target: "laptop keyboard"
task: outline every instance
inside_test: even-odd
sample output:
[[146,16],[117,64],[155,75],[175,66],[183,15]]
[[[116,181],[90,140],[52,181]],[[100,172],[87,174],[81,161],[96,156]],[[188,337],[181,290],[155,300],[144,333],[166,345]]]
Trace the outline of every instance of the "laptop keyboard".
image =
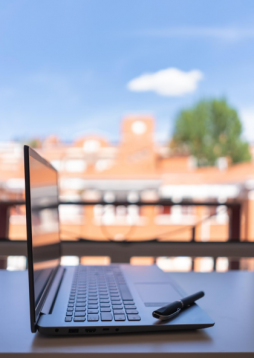
[[104,322],[109,321],[140,321],[141,319],[135,303],[119,267],[117,266],[110,267],[106,266],[102,267],[90,266],[79,266],[74,277],[70,294],[66,313],[65,322],[83,322],[87,320],[89,322],[96,322],[100,321]]

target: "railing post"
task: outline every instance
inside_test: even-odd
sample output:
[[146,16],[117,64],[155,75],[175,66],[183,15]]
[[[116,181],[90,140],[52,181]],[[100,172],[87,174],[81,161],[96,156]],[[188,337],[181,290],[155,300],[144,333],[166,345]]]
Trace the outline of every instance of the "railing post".
[[213,271],[216,271],[217,259],[215,256],[213,259]]
[[1,205],[1,202],[0,204],[0,239],[7,239],[9,235],[9,206],[7,205]]
[[192,237],[191,241],[194,242],[195,241],[196,233],[196,226],[193,226],[191,230],[192,230]]
[[5,258],[1,258],[0,256],[0,269],[6,269],[7,267],[7,259]]
[[240,230],[241,224],[240,226],[241,214],[241,204],[233,206],[230,208],[229,223],[229,241],[240,241]]
[[[239,242],[240,240],[240,232],[241,222],[240,224],[241,218],[241,204],[233,206],[230,209],[229,222],[229,241]],[[229,270],[239,270],[240,268],[240,261],[238,260],[230,260],[229,263]]]
[[240,259],[235,259],[231,260],[230,258],[229,263],[229,270],[239,270],[240,268]]
[[[1,205],[1,202],[0,204],[0,240],[7,239],[9,235],[9,206],[7,205]],[[5,258],[0,257],[0,269],[6,269],[7,265],[7,259]]]
[[191,270],[193,273],[195,266],[195,258],[193,257],[191,257]]

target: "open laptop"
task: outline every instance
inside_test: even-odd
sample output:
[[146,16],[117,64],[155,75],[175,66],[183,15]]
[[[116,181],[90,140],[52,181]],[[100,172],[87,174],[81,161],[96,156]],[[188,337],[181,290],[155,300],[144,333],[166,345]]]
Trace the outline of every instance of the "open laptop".
[[29,287],[31,331],[51,335],[65,335],[118,334],[128,332],[136,332],[178,330],[206,328],[214,325],[213,321],[198,305],[194,304],[172,320],[161,322],[152,317],[152,312],[162,306],[186,296],[185,292],[167,275],[156,266],[134,266],[126,264],[114,264],[106,266],[90,266],[66,267],[60,266],[61,248],[58,207],[58,178],[57,171],[44,159],[28,146],[24,146],[25,181],[26,203],[27,239]]

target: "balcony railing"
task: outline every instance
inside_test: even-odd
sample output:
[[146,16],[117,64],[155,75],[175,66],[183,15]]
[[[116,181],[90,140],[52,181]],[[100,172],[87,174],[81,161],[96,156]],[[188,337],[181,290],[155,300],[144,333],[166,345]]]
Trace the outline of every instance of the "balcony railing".
[[[172,257],[180,256],[197,257],[212,257],[214,260],[214,268],[216,268],[216,259],[219,257],[226,257],[230,259],[229,269],[239,269],[239,259],[253,257],[254,242],[246,242],[240,241],[241,233],[241,202],[236,202],[218,203],[209,201],[199,202],[184,201],[177,203],[167,199],[162,199],[155,202],[135,202],[134,205],[139,206],[172,206],[176,205],[187,206],[198,206],[215,207],[223,205],[227,208],[229,213],[228,232],[228,241],[222,242],[204,242],[196,241],[196,229],[200,222],[190,226],[192,240],[183,242],[175,241],[162,241],[156,238],[148,241],[129,241],[127,240],[120,242],[110,240],[98,241],[89,240],[81,237],[74,241],[62,241],[62,255],[89,256],[109,256],[112,263],[120,262],[125,263],[130,262],[131,257],[136,256],[144,257],[148,256],[157,257],[165,256]],[[2,201],[0,204],[0,254],[3,263],[3,258],[10,255],[26,255],[26,241],[21,241],[9,240],[9,215],[11,206],[24,205],[24,201]],[[108,203],[104,201],[96,202],[91,202],[80,201],[76,202],[61,202],[60,205],[72,205],[91,206],[98,205],[128,206],[133,203],[125,201],[120,201]]]

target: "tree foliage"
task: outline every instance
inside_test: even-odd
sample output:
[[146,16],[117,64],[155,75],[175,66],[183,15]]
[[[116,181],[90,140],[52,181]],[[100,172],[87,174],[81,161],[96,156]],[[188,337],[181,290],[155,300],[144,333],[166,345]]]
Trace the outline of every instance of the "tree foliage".
[[245,161],[249,161],[251,157],[248,143],[242,140],[241,136],[242,132],[242,125],[240,120],[236,111],[228,105],[226,100],[202,100],[192,108],[181,111],[177,117],[175,125],[175,129],[172,142],[174,147],[182,152],[187,150],[192,155],[196,157],[199,166],[214,165],[219,157],[228,157],[232,163],[237,163]]

